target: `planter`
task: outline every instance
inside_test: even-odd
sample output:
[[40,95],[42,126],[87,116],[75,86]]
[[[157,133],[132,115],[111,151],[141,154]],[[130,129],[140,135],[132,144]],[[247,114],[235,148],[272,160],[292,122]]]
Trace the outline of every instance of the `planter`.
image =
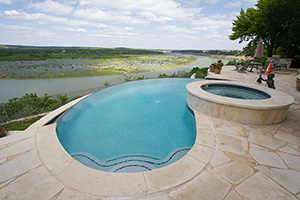
[[296,90],[299,91],[300,91],[300,80],[298,78],[296,81]]
[[214,65],[210,65],[209,70],[211,72],[215,72],[215,70],[216,66]]
[[215,72],[214,70],[215,74],[220,74],[221,70],[221,68],[215,68]]

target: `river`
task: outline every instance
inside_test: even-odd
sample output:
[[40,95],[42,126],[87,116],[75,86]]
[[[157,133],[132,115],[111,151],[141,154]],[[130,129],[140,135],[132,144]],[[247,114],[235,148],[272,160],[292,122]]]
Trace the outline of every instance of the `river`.
[[[0,79],[0,103],[6,103],[9,99],[17,97],[21,97],[28,93],[36,93],[40,96],[42,96],[46,93],[49,95],[53,95],[72,92],[74,91],[90,89],[91,88],[103,87],[106,81],[112,85],[117,84],[123,82],[123,75],[113,75],[111,76],[85,77],[75,78],[44,79]],[[196,61],[190,64],[180,67],[174,68],[167,70],[148,72],[129,74],[129,76],[137,77],[142,76],[146,78],[155,78],[159,76],[159,74],[164,73],[169,75],[175,73],[179,71],[184,71],[189,72],[192,68],[197,66],[201,68],[204,67],[208,67],[212,62],[216,62],[217,59],[209,57],[199,56],[194,56],[198,58]],[[224,64],[228,61],[223,60]]]

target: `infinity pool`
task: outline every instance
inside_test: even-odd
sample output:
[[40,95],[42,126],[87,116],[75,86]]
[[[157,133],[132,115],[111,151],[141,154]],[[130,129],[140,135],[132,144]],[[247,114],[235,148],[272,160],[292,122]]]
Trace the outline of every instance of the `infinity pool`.
[[152,79],[125,83],[110,87],[93,94],[82,100],[66,112],[59,120],[57,126],[57,135],[62,145],[69,154],[75,159],[87,166],[99,170],[113,172],[138,172],[151,170],[163,167],[177,161],[187,153],[195,143],[196,133],[195,119],[193,113],[188,107],[186,103],[187,94],[186,85],[194,81],[190,79]]

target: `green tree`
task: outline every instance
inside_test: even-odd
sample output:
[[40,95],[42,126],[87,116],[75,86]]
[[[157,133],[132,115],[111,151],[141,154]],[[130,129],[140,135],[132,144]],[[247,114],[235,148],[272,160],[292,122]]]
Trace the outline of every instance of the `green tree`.
[[239,42],[249,41],[246,49],[250,50],[254,50],[253,46],[257,46],[256,45],[260,39],[263,39],[268,51],[267,56],[272,56],[275,49],[280,49],[289,57],[293,57],[299,53],[299,48],[300,40],[298,34],[300,30],[300,1],[288,0],[259,0],[255,8],[249,8],[246,10],[242,9],[239,16],[237,16],[237,19],[233,21],[232,34],[228,36],[232,40],[239,39]]

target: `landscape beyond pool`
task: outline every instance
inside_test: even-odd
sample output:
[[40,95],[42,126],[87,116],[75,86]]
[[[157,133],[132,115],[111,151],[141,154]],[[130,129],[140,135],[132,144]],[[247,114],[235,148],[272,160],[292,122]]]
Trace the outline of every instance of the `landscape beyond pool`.
[[136,81],[113,86],[93,94],[80,102],[67,111],[58,124],[57,129],[57,134],[61,143],[68,153],[74,158],[84,164],[92,168],[105,171],[118,172],[137,172],[150,170],[162,167],[170,164],[178,160],[187,153],[194,144],[196,135],[196,130],[195,119],[193,114],[186,104],[186,95],[187,97],[186,85],[191,82],[196,81],[191,79],[153,79],[149,80]]

